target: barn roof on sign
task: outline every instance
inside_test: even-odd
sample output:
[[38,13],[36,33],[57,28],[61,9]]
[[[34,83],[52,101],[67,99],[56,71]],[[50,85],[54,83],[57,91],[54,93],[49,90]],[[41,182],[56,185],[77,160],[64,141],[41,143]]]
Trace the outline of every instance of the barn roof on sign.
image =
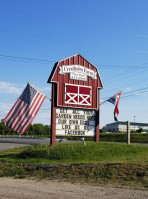
[[[55,83],[53,82],[58,83],[59,81],[59,75],[60,67],[62,67],[64,65],[68,66],[69,65],[78,65],[83,66],[87,68],[95,71],[97,78],[97,87],[99,88],[103,88],[102,82],[100,77],[98,69],[92,64],[82,56],[80,54],[76,54],[76,55],[69,57],[60,61],[56,63],[55,64],[51,73],[48,80],[48,83]],[[78,81],[74,82],[77,84],[79,84]],[[88,82],[89,80],[89,78],[92,78],[90,77],[88,77]]]

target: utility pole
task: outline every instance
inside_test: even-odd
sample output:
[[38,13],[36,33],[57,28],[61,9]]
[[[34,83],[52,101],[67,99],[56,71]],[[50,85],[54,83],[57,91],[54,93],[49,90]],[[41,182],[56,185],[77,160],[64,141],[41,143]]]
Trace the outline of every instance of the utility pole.
[[127,144],[130,144],[130,123],[131,122],[127,121]]

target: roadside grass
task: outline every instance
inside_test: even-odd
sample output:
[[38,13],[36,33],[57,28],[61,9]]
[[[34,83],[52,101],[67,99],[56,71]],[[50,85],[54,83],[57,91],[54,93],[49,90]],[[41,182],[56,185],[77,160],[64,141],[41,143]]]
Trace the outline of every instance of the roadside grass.
[[17,162],[34,164],[35,162],[38,164],[91,164],[106,163],[104,164],[113,163],[147,163],[148,165],[148,146],[131,145],[121,144],[109,143],[105,143],[99,142],[101,143],[88,142],[84,146],[81,141],[81,143],[63,143],[57,144],[53,146],[47,145],[35,145],[28,147],[10,150],[4,151],[5,152],[0,152],[0,160],[8,160],[13,162]]
[[77,182],[101,184],[111,184],[117,186],[123,186],[136,188],[140,188],[148,189],[148,146],[130,145],[123,144],[105,143],[100,143],[88,142],[84,146],[82,142],[80,143],[63,143],[57,144],[53,146],[45,145],[35,145],[28,147],[13,149],[1,152],[0,153],[0,177],[5,176],[11,176],[19,178],[30,177],[37,177],[38,179],[49,178],[47,179],[61,180],[73,182]]
[[[127,133],[100,133],[100,141],[113,142],[125,142],[126,144],[127,140]],[[130,136],[131,143],[148,143],[148,133],[131,133]]]
[[[127,133],[100,133],[99,136],[101,142],[121,142],[126,143],[127,141]],[[130,135],[130,139],[131,143],[148,143],[148,133],[131,133]],[[72,137],[68,136],[70,137],[59,137],[64,139],[65,138],[69,140],[81,140],[81,138],[79,137]],[[94,141],[94,137],[86,137],[85,140],[88,141]]]

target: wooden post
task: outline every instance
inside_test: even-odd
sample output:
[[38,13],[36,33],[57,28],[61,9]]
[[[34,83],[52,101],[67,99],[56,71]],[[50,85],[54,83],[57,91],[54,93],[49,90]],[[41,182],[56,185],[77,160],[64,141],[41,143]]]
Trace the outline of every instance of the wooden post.
[[99,142],[99,121],[100,123],[99,119],[100,121],[99,115],[100,117],[99,113],[99,110],[100,106],[99,102],[98,98],[99,100],[99,96],[100,92],[99,94],[99,89],[97,89],[97,104],[96,117],[96,132],[95,141],[98,142]]
[[51,109],[51,129],[50,144],[52,145],[56,143],[56,118],[55,120],[56,116],[56,84],[54,83],[52,83],[52,94]]
[[130,121],[127,121],[127,144],[130,144]]
[[99,110],[97,110],[96,113],[96,134],[95,141],[98,142],[99,142]]

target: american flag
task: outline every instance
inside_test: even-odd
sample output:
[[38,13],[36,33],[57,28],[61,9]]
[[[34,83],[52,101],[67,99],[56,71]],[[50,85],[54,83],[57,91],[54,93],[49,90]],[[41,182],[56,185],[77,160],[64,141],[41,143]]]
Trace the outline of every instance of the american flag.
[[7,126],[11,128],[15,131],[21,134],[24,134],[27,130],[35,117],[41,106],[45,98],[45,95],[44,95],[33,86],[29,83],[28,83],[24,90],[16,102],[3,121],[3,123]]
[[91,95],[92,95],[91,93],[92,91],[90,86],[73,85],[69,84],[65,84],[65,103],[70,104],[85,105],[91,105]]

